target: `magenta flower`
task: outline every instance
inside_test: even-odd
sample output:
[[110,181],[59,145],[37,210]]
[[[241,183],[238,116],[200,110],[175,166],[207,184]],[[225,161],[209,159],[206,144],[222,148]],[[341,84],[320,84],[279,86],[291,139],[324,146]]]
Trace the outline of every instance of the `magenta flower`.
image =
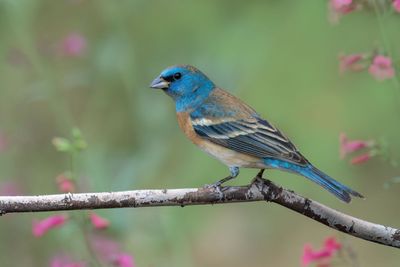
[[392,5],[395,11],[399,13],[400,13],[400,0],[394,0],[392,3]]
[[100,216],[93,212],[89,215],[92,225],[97,229],[103,229],[107,228],[110,224],[110,222],[106,219]]
[[135,267],[133,257],[126,253],[120,250],[120,245],[116,242],[109,238],[102,236],[94,236],[91,243],[92,243],[93,249],[101,260],[107,263],[113,264],[113,266],[122,267]]
[[102,236],[97,235],[92,238],[91,242],[93,249],[97,254],[103,261],[109,261],[109,260],[114,258],[114,255],[117,255],[120,251],[120,247],[118,243],[111,239],[103,236]]
[[57,176],[56,180],[58,188],[59,191],[65,193],[74,192],[76,191],[75,184],[74,180],[71,179],[64,174],[61,174]]
[[329,263],[335,252],[341,249],[341,244],[336,241],[334,237],[330,237],[325,239],[323,248],[319,250],[313,250],[311,246],[312,245],[306,244],[304,245],[303,254],[301,259],[301,263],[304,267],[314,262],[316,262],[319,264],[324,264],[324,265]]
[[40,237],[44,235],[45,233],[51,229],[55,228],[60,227],[67,221],[68,217],[64,215],[54,215],[39,221],[35,220],[33,221],[32,228],[32,232],[35,237]]
[[64,55],[72,57],[77,57],[83,55],[86,49],[87,45],[87,44],[86,40],[84,36],[78,33],[70,33],[70,34],[66,36],[64,40],[62,42],[62,50]]
[[113,265],[117,267],[134,267],[135,265],[132,256],[126,253],[119,253],[116,257],[114,261],[113,260]]
[[79,262],[74,261],[69,257],[65,255],[57,255],[59,256],[55,256],[50,262],[50,267],[85,267],[87,266],[86,263],[81,261]]
[[355,10],[358,6],[351,0],[330,0],[328,4],[329,17],[329,21],[333,24],[337,24],[342,16],[347,14]]
[[373,61],[368,70],[371,75],[376,79],[380,81],[391,78],[395,75],[395,71],[392,65],[392,61],[390,57],[386,57],[381,55],[378,55],[374,57]]
[[3,196],[11,196],[22,195],[22,190],[19,184],[13,181],[10,181],[6,182],[2,182],[0,185],[0,195]]
[[368,140],[348,140],[348,139],[345,133],[341,133],[339,136],[340,148],[340,158],[342,159],[351,153],[367,147],[371,147],[374,145],[374,141]]
[[349,55],[340,55],[339,58],[339,69],[340,73],[343,73],[347,71],[360,71],[364,69],[365,67],[365,65],[359,62],[364,59],[364,55],[362,54],[351,54]]
[[336,241],[335,237],[329,237],[325,239],[324,244],[325,249],[332,251],[340,250],[341,248],[341,244]]
[[332,9],[336,12],[340,14],[347,14],[351,12],[355,9],[355,6],[352,0],[330,0],[330,5]]
[[367,152],[369,153],[365,153],[355,157],[351,159],[350,163],[354,165],[360,164],[364,163],[368,161],[372,158],[371,153]]

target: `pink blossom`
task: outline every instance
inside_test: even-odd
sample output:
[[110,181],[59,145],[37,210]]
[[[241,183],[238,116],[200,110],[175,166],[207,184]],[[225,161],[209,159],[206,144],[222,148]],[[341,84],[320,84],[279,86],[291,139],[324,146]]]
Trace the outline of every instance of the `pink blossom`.
[[304,244],[303,254],[301,260],[302,267],[303,266],[307,266],[311,263],[313,262],[317,262],[323,264],[327,264],[331,259],[336,251],[340,250],[341,246],[341,244],[336,241],[334,237],[330,237],[326,239],[325,239],[323,248],[319,250],[313,250],[312,246],[308,244]]
[[329,250],[330,251],[335,251],[341,249],[341,247],[342,245],[336,241],[335,237],[329,237],[325,239],[324,244],[325,249]]
[[332,256],[332,252],[331,252],[327,250],[323,249],[320,251],[313,251],[312,247],[308,244],[307,244],[304,246],[303,253],[301,260],[302,266],[307,266],[311,263],[315,261],[318,261],[322,259],[329,258]]
[[357,5],[351,0],[330,0],[328,4],[329,14],[329,21],[333,24],[337,24],[342,16],[347,14],[353,11],[357,8]]
[[360,71],[364,69],[365,67],[365,65],[360,63],[361,60],[364,59],[364,55],[362,54],[352,54],[348,55],[340,55],[339,58],[339,69],[340,73],[343,73],[347,71]]
[[332,9],[336,12],[341,14],[345,14],[349,13],[355,9],[355,7],[352,0],[330,0],[330,5]]
[[106,237],[102,236],[94,236],[91,243],[92,243],[93,249],[101,260],[105,262],[113,264],[113,266],[122,267],[134,267],[133,257],[126,253],[121,251],[120,246],[118,243]]
[[374,144],[374,142],[370,140],[348,140],[348,139],[345,133],[341,133],[339,136],[340,148],[340,158],[342,159],[347,155],[350,153],[354,152],[367,147],[372,147]]
[[76,191],[75,184],[74,180],[71,179],[64,174],[61,174],[57,176],[56,180],[58,188],[59,191],[65,193],[71,192],[75,192]]
[[86,38],[82,35],[78,33],[70,33],[70,34],[66,36],[62,42],[62,49],[63,53],[67,56],[76,57],[83,55],[86,49],[87,45]]
[[351,159],[350,163],[354,165],[361,164],[366,162],[370,160],[371,158],[371,154],[369,153],[365,153],[363,154],[362,154]]
[[394,0],[392,4],[392,5],[395,10],[395,11],[400,13],[400,0]]
[[134,264],[133,257],[130,255],[126,253],[119,253],[116,257],[114,261],[113,262],[114,266],[121,267],[132,267],[136,266]]
[[45,233],[51,229],[55,228],[60,227],[66,222],[67,218],[67,216],[63,215],[53,215],[55,216],[51,216],[39,221],[35,220],[33,222],[32,228],[32,232],[35,237],[40,237],[44,235]]
[[11,196],[22,195],[22,191],[20,185],[17,183],[13,181],[7,181],[9,182],[4,182],[0,184],[0,195],[5,196]]
[[114,259],[116,255],[120,253],[120,245],[112,239],[102,236],[97,235],[92,238],[91,243],[94,251],[95,251],[101,260],[105,261],[109,261]]
[[392,61],[390,57],[386,57],[381,55],[378,55],[374,57],[373,61],[368,70],[371,75],[376,79],[381,81],[387,79],[391,78],[395,75],[395,71],[392,65]]
[[81,261],[79,262],[74,261],[69,257],[65,255],[56,255],[50,262],[50,267],[85,267],[87,266],[86,263]]
[[110,222],[106,219],[100,216],[93,212],[89,215],[92,225],[97,229],[103,229],[107,228],[110,224]]

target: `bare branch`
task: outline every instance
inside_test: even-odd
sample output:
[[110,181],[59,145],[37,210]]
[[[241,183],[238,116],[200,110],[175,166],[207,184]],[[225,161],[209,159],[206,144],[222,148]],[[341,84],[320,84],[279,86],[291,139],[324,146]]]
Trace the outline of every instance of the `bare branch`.
[[8,213],[31,212],[94,209],[133,207],[179,206],[234,203],[237,202],[266,201],[276,203],[306,216],[332,228],[359,238],[385,245],[400,248],[400,230],[366,221],[347,215],[309,199],[303,197],[291,191],[275,185],[271,181],[258,178],[250,186],[240,186],[224,187],[220,190],[212,188],[167,189],[161,190],[140,190],[113,192],[65,194],[30,196],[0,196],[0,214]]

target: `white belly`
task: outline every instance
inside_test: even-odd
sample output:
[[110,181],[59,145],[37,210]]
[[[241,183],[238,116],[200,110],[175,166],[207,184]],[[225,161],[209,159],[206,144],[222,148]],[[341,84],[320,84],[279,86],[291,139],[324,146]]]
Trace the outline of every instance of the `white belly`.
[[262,159],[251,156],[234,151],[213,143],[209,141],[205,141],[198,145],[202,150],[221,161],[221,162],[230,167],[258,168],[264,168],[267,167],[263,164]]

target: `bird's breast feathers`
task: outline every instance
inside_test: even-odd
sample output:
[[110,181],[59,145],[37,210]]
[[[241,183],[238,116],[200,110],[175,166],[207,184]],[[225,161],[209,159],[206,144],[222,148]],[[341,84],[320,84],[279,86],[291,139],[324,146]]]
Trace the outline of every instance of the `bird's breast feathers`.
[[[263,161],[259,158],[248,155],[232,150],[220,145],[214,143],[198,135],[194,130],[192,120],[188,112],[178,112],[177,115],[178,123],[180,127],[186,136],[196,145],[201,149],[212,156],[216,158],[228,166],[232,166],[252,168],[265,168]],[[202,121],[197,122],[203,123],[207,123],[207,118]]]
[[306,165],[307,161],[297,150],[295,146],[275,127],[267,121],[262,119],[254,110],[236,97],[221,89],[215,88],[205,100],[199,105],[188,111],[178,113],[178,118],[179,124],[183,131],[192,141],[205,151],[219,159],[229,166],[233,166],[233,162],[239,167],[252,167],[259,168],[261,163],[267,158],[277,159],[301,165]]

